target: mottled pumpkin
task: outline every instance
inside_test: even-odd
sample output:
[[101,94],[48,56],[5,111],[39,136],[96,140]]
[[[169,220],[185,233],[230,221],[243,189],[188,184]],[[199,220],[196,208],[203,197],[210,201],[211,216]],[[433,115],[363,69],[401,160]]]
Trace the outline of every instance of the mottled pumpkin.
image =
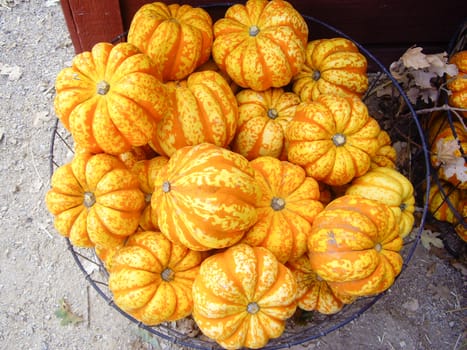
[[171,156],[177,149],[187,146],[191,146],[206,142],[223,147],[227,147],[233,139],[236,131],[238,115],[238,109],[236,99],[229,85],[221,75],[213,70],[191,73],[187,80],[176,82],[168,82],[166,85],[171,103],[172,109],[166,113],[162,121],[158,124],[150,145],[161,155]]
[[433,166],[437,168],[439,177],[444,180],[450,182],[461,189],[467,189],[467,163],[463,155],[463,152],[467,151],[467,132],[462,123],[455,121],[450,125],[449,123],[444,126],[436,136],[431,147],[431,162]]
[[131,170],[136,176],[139,182],[141,191],[144,193],[146,205],[142,213],[139,226],[144,230],[154,230],[158,228],[158,223],[156,211],[152,209],[151,200],[154,189],[154,182],[158,171],[168,162],[168,158],[163,156],[157,156],[149,160],[142,160],[135,163]]
[[320,192],[318,182],[311,177],[307,177],[302,167],[271,157],[260,157],[250,162],[255,172],[255,177],[261,187],[262,197],[258,204],[258,220],[247,232],[242,242],[254,246],[262,246],[269,249],[281,263],[296,259],[305,253],[307,249],[307,237],[311,229],[311,224],[316,214],[323,210],[323,205],[320,201]]
[[314,101],[301,103],[297,108],[294,118],[289,123],[286,131],[287,149],[287,157],[290,162],[303,166],[309,176],[332,186],[342,185],[348,183],[355,177],[363,175],[370,168],[371,160],[375,155],[380,146],[378,138],[381,130],[377,121],[368,114],[368,110],[364,103],[356,97],[343,97],[335,95],[321,95]]
[[127,167],[128,169],[132,169],[135,164],[140,161],[152,159],[152,158],[157,156],[156,152],[148,145],[144,145],[146,146],[134,147],[129,151],[119,154],[118,157]]
[[250,160],[254,159],[260,156],[270,156],[278,158],[284,158],[285,154],[285,131],[290,120],[294,117],[296,108],[300,101],[299,97],[292,92],[287,92],[281,88],[272,88],[265,91],[261,92],[250,89],[245,89],[239,92],[236,96],[238,107],[238,125],[235,137],[232,146],[232,150],[243,155]]
[[192,284],[199,272],[199,266],[205,257],[202,253],[191,250],[171,242],[158,231],[143,231],[132,235],[124,246],[115,253],[110,266],[108,284],[116,305],[136,319],[147,325],[156,325],[163,322],[179,320],[191,314],[193,305],[192,296]]
[[273,87],[282,87],[288,84],[294,75],[298,73],[302,67],[305,59],[305,48],[308,38],[308,26],[304,19],[289,2],[280,0],[249,0],[244,4],[234,4],[227,9],[225,16],[214,23],[214,40],[212,50],[212,56],[217,65],[230,76],[235,83],[244,88],[250,88],[254,90],[263,91]]
[[331,93],[346,96],[351,95],[355,95],[361,98],[368,88],[367,65],[367,60],[359,51],[357,46],[351,41],[345,38],[337,37],[337,38],[313,40],[307,44],[306,51],[306,59],[301,71],[293,78],[293,91],[300,96],[302,101],[311,101],[316,99],[319,95]]
[[286,266],[293,274],[297,282],[297,302],[300,309],[307,311],[316,311],[323,314],[334,314],[340,311],[344,305],[352,303],[355,299],[355,297],[344,295],[340,295],[331,289],[328,283],[324,280],[311,268],[309,257],[306,254],[295,260],[287,262]]
[[265,346],[271,338],[277,338],[283,333],[285,326],[285,320],[291,317],[296,309],[296,299],[297,285],[295,279],[290,270],[280,263],[268,249],[261,247],[252,247],[246,244],[238,244],[221,253],[216,254],[206,258],[201,265],[200,271],[193,285],[193,316],[201,331],[227,349],[252,348],[256,349]]
[[308,252],[312,269],[322,278],[327,281],[333,290],[340,294],[358,297],[378,294],[388,289],[402,269],[403,260],[399,252],[402,247],[402,239],[399,233],[399,226],[393,211],[384,203],[354,195],[345,195],[334,200],[326,206],[324,210],[315,217],[308,240]]
[[346,190],[346,194],[359,195],[363,197],[376,200],[386,204],[391,208],[399,224],[399,232],[402,238],[406,237],[412,230],[414,223],[414,216],[415,204],[414,189],[412,184],[408,178],[395,169],[384,167],[378,167],[370,170],[365,174],[354,179]]
[[[458,70],[458,74],[453,77],[449,77],[447,81],[447,87],[450,91],[449,97],[449,101],[450,105],[455,107],[462,108],[467,108],[467,50],[466,50],[455,53],[449,60],[449,63],[457,66]],[[465,118],[467,116],[467,112],[462,112]]]
[[161,81],[161,72],[148,56],[140,52],[135,45],[127,43],[120,43],[114,46],[109,43],[98,43],[89,51],[83,52],[73,57],[72,66],[65,68],[58,73],[55,84],[56,94],[54,102],[55,112],[62,123],[71,133],[75,142],[87,150],[94,153],[104,152],[116,155],[129,151],[135,146],[141,146],[147,144],[150,140],[157,122],[162,118],[163,114],[168,107],[165,89]]
[[210,57],[213,39],[212,20],[208,12],[201,7],[193,7],[187,4],[166,4],[162,2],[154,2],[143,5],[136,13],[131,22],[128,34],[128,42],[133,44],[150,57],[157,65],[161,67],[163,80],[167,81],[184,79],[198,67],[207,61]]
[[440,183],[432,181],[429,192],[428,203],[428,209],[435,219],[451,223],[455,223],[459,221],[455,213],[458,209],[461,198],[461,190],[460,190],[449,182],[443,180],[439,180]]
[[95,155],[84,152],[75,155],[72,161],[58,168],[54,173],[51,180],[51,189],[46,193],[45,201],[49,212],[54,215],[54,226],[60,234],[69,238],[72,245],[89,247],[95,245],[105,248],[113,248],[121,245],[127,237],[136,231],[145,204],[143,192],[139,188],[138,180],[117,157],[103,153]]
[[392,141],[389,135],[385,130],[381,130],[378,136],[379,147],[375,155],[371,159],[370,168],[383,167],[396,168],[397,153],[395,149],[392,145]]
[[165,166],[158,172],[154,184],[154,190],[151,201],[152,207],[156,212],[160,229],[170,240],[194,250],[207,250],[228,247],[240,241],[246,231],[257,222],[257,213],[256,209],[261,195],[261,190],[255,178],[254,171],[247,159],[238,154],[213,144],[204,143],[196,146],[187,146],[176,151]]

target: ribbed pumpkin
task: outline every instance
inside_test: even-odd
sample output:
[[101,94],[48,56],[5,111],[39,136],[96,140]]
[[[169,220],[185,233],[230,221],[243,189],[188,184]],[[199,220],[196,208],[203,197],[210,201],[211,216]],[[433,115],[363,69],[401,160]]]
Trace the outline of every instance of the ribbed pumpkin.
[[129,151],[132,147],[146,145],[151,138],[157,121],[161,119],[167,107],[167,98],[165,89],[161,81],[161,72],[148,56],[140,52],[135,45],[127,43],[120,43],[114,46],[109,43],[98,43],[91,50],[76,55],[72,62],[72,66],[62,69],[57,76],[55,84],[56,94],[54,102],[55,112],[62,123],[71,133],[76,144],[91,152],[96,153],[104,152],[116,155]]
[[89,247],[95,245],[105,248],[113,248],[121,245],[127,237],[136,231],[141,216],[141,212],[145,205],[144,194],[139,188],[138,180],[117,157],[103,153],[95,155],[85,152],[81,152],[76,154],[72,161],[58,168],[54,173],[51,180],[51,189],[47,192],[45,200],[48,209],[54,216],[54,225],[58,232],[69,239],[73,245]]
[[438,176],[442,179],[450,182],[461,189],[467,189],[467,163],[464,158],[462,152],[467,152],[467,132],[464,128],[463,124],[455,120],[451,125],[447,123],[436,136],[431,147],[431,161],[432,165],[438,168]]
[[264,346],[272,338],[277,338],[283,333],[285,326],[285,320],[291,317],[296,309],[296,300],[297,285],[293,275],[284,265],[280,264],[274,256],[268,249],[261,247],[252,247],[246,244],[238,244],[221,253],[213,255],[205,259],[201,265],[200,271],[193,285],[193,316],[197,324],[203,333],[216,341],[223,347],[229,349],[238,349],[243,347],[256,349]]
[[298,291],[297,292],[297,302],[300,309],[307,311],[316,311],[323,314],[334,314],[340,311],[344,305],[352,303],[356,298],[345,295],[342,296],[332,290],[328,283],[324,280],[311,268],[310,261],[307,255],[305,254],[296,260],[287,262],[286,266],[293,274],[297,282]]
[[245,89],[239,92],[236,96],[239,114],[237,131],[231,149],[251,160],[261,156],[270,156],[278,158],[283,158],[285,153],[285,131],[289,122],[294,116],[296,108],[300,101],[299,97],[291,92],[287,92],[281,88],[272,88],[265,91],[261,92],[250,89]]
[[161,68],[164,81],[184,79],[198,67],[209,59],[213,40],[212,19],[207,11],[199,7],[193,7],[187,4],[166,4],[162,2],[155,2],[142,5],[132,19],[128,35],[128,42],[135,45],[149,56]]
[[145,194],[146,205],[141,216],[140,225],[143,230],[153,230],[158,228],[158,222],[156,212],[152,209],[151,200],[154,189],[154,182],[158,171],[168,162],[168,158],[163,156],[157,156],[149,160],[142,160],[135,163],[131,170],[136,176],[139,182],[141,191]]
[[379,147],[375,155],[371,159],[370,168],[383,167],[395,168],[396,166],[397,153],[395,149],[392,145],[392,141],[389,135],[385,130],[381,130],[378,136]]
[[323,205],[319,202],[320,196],[319,186],[316,180],[306,176],[305,171],[301,167],[285,161],[281,161],[272,157],[260,157],[250,162],[255,172],[255,177],[261,188],[262,196],[258,204],[258,220],[253,227],[248,230],[242,242],[254,246],[262,246],[269,249],[281,263],[296,259],[305,253],[307,249],[307,237],[311,229],[311,224],[316,214],[323,210]]
[[305,48],[308,38],[308,28],[304,19],[293,7],[290,3],[280,0],[249,0],[244,4],[235,4],[228,8],[224,17],[214,22],[214,40],[212,50],[212,57],[222,70],[228,73],[235,83],[242,87],[262,91],[272,87],[282,87],[288,84],[291,80],[302,68],[305,58]]
[[286,132],[287,148],[287,156],[289,161],[304,167],[308,175],[327,184],[334,186],[342,185],[351,181],[354,177],[363,175],[370,168],[371,160],[379,148],[379,142],[378,137],[381,130],[377,121],[368,114],[367,107],[356,97],[343,97],[335,95],[320,95],[315,101],[302,103],[297,107],[294,119],[289,122]]
[[152,159],[152,158],[157,156],[156,152],[148,145],[144,145],[146,146],[134,147],[130,151],[119,154],[118,157],[127,167],[128,169],[132,169],[135,164],[140,161]]
[[323,39],[315,40],[308,43],[306,49],[306,56],[305,63],[301,71],[293,78],[293,91],[300,96],[302,101],[311,101],[316,99],[319,95],[331,93],[346,96],[351,95],[355,95],[361,98],[368,88],[367,65],[367,60],[359,51],[357,46],[351,41],[347,39],[338,37],[339,38]]
[[428,205],[428,209],[435,219],[451,223],[455,223],[459,221],[454,212],[458,210],[459,204],[461,200],[461,190],[460,190],[447,181],[439,180],[439,184],[432,181],[429,192]]
[[403,260],[399,252],[402,247],[402,239],[399,233],[399,226],[393,211],[386,205],[377,201],[353,195],[345,195],[334,200],[326,206],[324,210],[315,217],[308,240],[308,248],[311,267],[322,278],[328,282],[332,289],[341,294],[358,297],[378,294],[388,289],[402,269]]
[[166,83],[167,88],[172,108],[157,126],[151,145],[159,154],[170,156],[178,149],[187,146],[191,146],[205,142],[211,143],[223,147],[227,147],[234,137],[236,131],[238,115],[238,109],[236,99],[229,85],[221,75],[214,71],[193,72],[185,81]]
[[[449,102],[451,106],[462,108],[467,108],[467,50],[466,50],[455,53],[449,60],[449,63],[457,65],[458,70],[458,74],[454,77],[450,77],[447,82],[447,87],[450,91],[449,98]],[[464,117],[467,117],[467,112],[463,112]]]
[[347,194],[359,195],[363,197],[379,201],[388,205],[394,213],[395,217],[399,224],[399,232],[402,238],[406,237],[412,230],[414,223],[414,216],[415,204],[414,189],[412,184],[408,178],[395,169],[383,167],[379,167],[370,170],[365,174],[354,179],[346,191]]
[[114,302],[123,310],[138,320],[148,325],[154,325],[168,321],[174,321],[186,317],[191,314],[193,305],[192,298],[192,284],[199,272],[199,266],[204,258],[203,254],[172,243],[158,231],[143,231],[135,234],[130,237],[125,245],[114,254],[109,271],[109,288],[112,293]]
[[261,195],[261,190],[255,178],[254,171],[246,158],[229,150],[207,143],[184,147],[174,153],[167,164],[158,173],[154,182],[154,190],[151,201],[152,208],[156,211],[160,230],[171,240],[195,250],[207,250],[227,247],[237,243],[248,229],[257,222],[257,213],[256,208]]

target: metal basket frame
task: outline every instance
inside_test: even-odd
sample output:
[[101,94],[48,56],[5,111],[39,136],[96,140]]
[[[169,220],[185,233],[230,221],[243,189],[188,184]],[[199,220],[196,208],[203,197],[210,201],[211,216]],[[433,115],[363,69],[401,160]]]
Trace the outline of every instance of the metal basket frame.
[[[222,349],[218,344],[211,340],[206,340],[201,337],[192,337],[177,331],[173,323],[166,323],[155,326],[146,325],[126,313],[115,304],[107,284],[107,272],[102,263],[96,256],[92,249],[78,248],[73,246],[68,238],[65,239],[67,246],[75,262],[84,275],[86,280],[109,305],[129,320],[148,332],[174,344],[195,349]],[[361,298],[353,303],[346,306],[336,315],[327,316],[316,313],[317,322],[312,322],[308,325],[295,330],[287,328],[281,337],[276,339],[271,339],[264,349],[278,349],[287,348],[314,340],[326,335],[342,327],[356,319],[369,309],[379,300],[383,297],[385,293],[371,297]],[[376,65],[381,75],[386,76],[397,90],[408,108],[418,134],[424,160],[423,165],[425,170],[424,179],[427,185],[425,190],[427,199],[430,188],[430,158],[422,127],[417,115],[408,98],[403,90],[396,80],[384,66],[366,48],[338,29],[311,16],[303,15],[308,24],[317,24],[332,32],[337,36],[346,38],[354,42],[360,51],[364,55]],[[49,160],[51,177],[56,168],[62,164],[56,158],[56,148],[61,147],[67,147],[70,151],[74,151],[72,145],[66,140],[67,132],[57,119],[52,129]],[[405,255],[401,273],[406,269],[420,240],[421,234],[425,223],[429,205],[425,202],[422,209],[419,226],[414,239],[404,246]],[[217,3],[208,5],[202,7],[206,9],[218,7],[226,7],[232,5],[231,3]],[[99,267],[100,273],[96,273],[95,268],[91,271],[85,265],[90,263],[95,264]],[[121,40],[121,36],[116,40]]]

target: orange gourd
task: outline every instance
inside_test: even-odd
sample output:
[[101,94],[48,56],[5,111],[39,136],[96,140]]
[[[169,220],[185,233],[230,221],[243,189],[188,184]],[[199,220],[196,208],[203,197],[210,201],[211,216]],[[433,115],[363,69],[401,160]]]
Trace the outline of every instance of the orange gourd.
[[[460,108],[467,108],[467,50],[466,50],[455,53],[449,60],[449,63],[457,66],[458,70],[458,74],[453,77],[449,77],[447,83],[447,87],[450,91],[449,98],[449,105]],[[463,116],[467,116],[467,112],[462,112]]]

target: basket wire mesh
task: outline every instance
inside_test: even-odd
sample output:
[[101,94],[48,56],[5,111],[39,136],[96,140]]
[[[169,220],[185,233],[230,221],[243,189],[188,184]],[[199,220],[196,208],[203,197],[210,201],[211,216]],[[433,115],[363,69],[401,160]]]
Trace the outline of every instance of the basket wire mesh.
[[[423,201],[423,190],[428,197],[429,188],[430,178],[430,166],[428,150],[422,126],[414,109],[402,88],[385,67],[367,49],[347,35],[334,27],[311,16],[303,15],[309,26],[311,34],[316,26],[326,30],[331,35],[347,38],[355,43],[361,52],[376,68],[378,72],[373,78],[368,91],[363,100],[367,99],[381,80],[386,79],[393,85],[408,108],[410,116],[408,120],[398,121],[392,119],[393,125],[390,131],[386,130],[393,137],[406,141],[413,146],[410,157],[411,166],[407,169],[401,169],[412,182],[416,191],[421,212],[418,219],[418,228],[415,229],[411,240],[405,243],[402,253],[404,260],[401,275],[407,267],[419,242],[426,218],[427,212],[427,203]],[[177,331],[177,322],[169,322],[155,326],[145,325],[122,310],[114,302],[107,283],[108,275],[102,263],[95,254],[93,249],[77,248],[70,243],[69,239],[65,238],[67,246],[75,262],[84,275],[86,280],[108,304],[122,315],[143,329],[174,344],[195,349],[222,349],[215,342],[206,338],[200,333],[196,336]],[[286,348],[311,341],[326,335],[340,328],[359,317],[383,297],[385,292],[375,296],[362,298],[346,306],[339,312],[333,315],[323,315],[316,312],[304,312],[300,322],[289,321],[281,338],[271,339],[264,349],[277,349]],[[73,152],[73,139],[57,119],[52,129],[50,148],[50,176],[56,168],[63,165]],[[229,2],[202,6],[207,9],[224,10],[231,5]],[[123,35],[118,37],[116,41],[122,40]],[[413,168],[416,163],[420,169]],[[409,132],[402,132],[403,128]]]

